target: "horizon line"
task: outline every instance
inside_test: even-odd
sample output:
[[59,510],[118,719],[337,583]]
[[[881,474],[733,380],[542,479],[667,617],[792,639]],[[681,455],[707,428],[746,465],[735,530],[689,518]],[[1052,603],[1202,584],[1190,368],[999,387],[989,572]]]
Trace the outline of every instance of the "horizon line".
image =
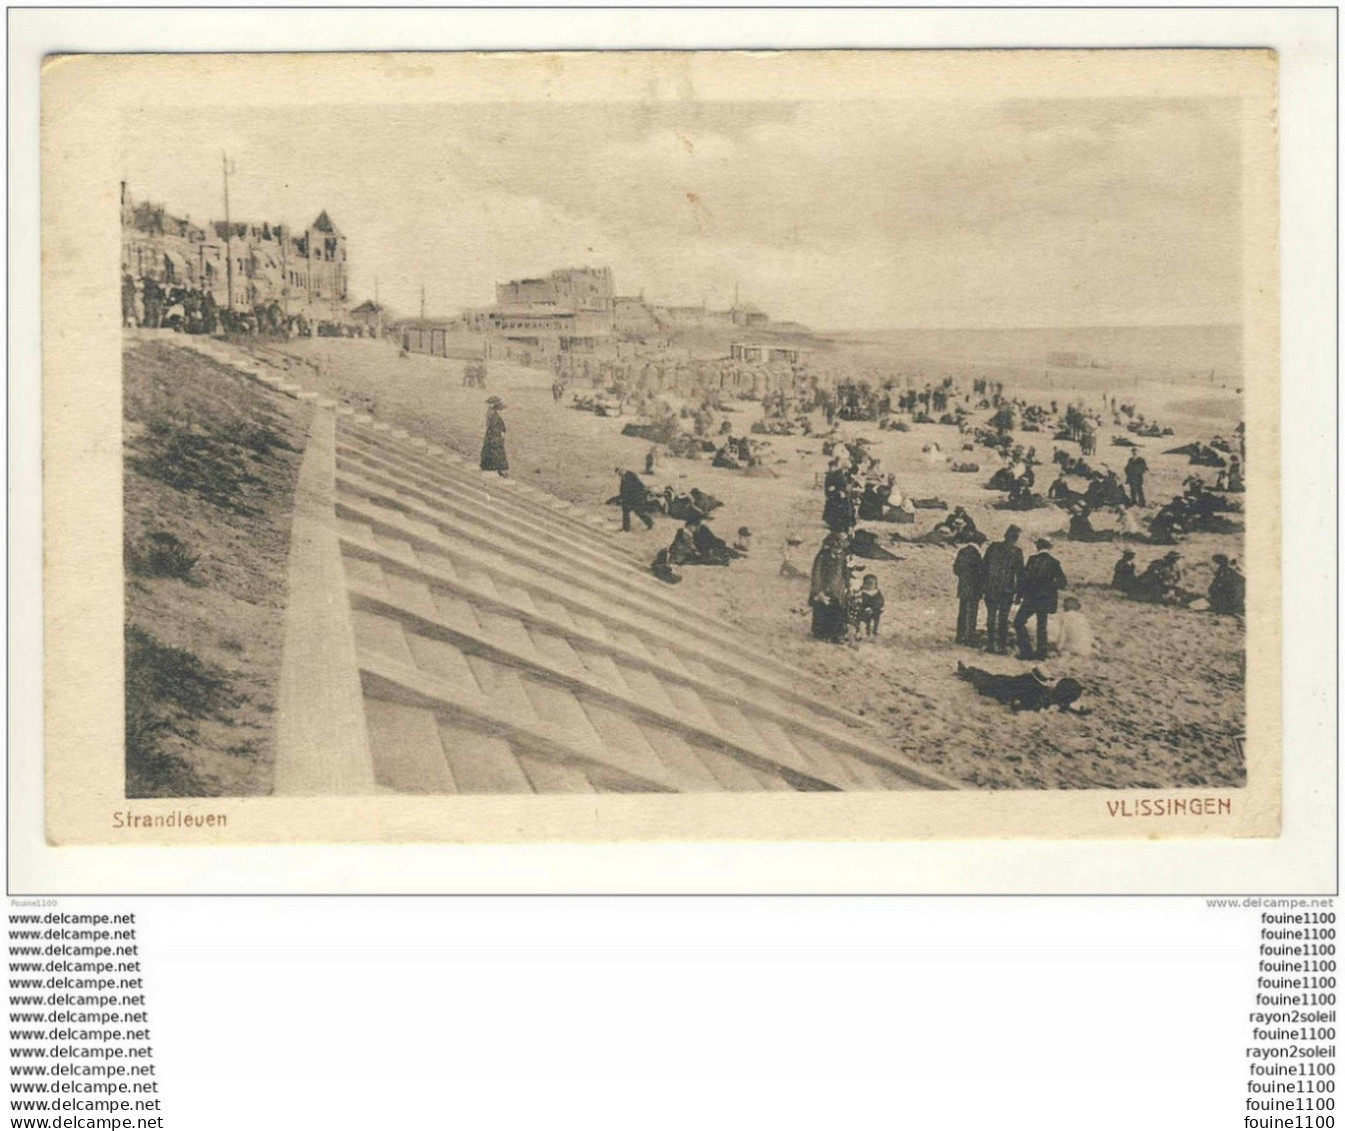
[[982,332],[1044,330],[1150,329],[1187,328],[1242,328],[1243,321],[1217,321],[1213,322],[1152,322],[1048,324],[1002,326],[932,325],[889,325],[854,328],[840,328],[812,329],[814,335],[894,332],[899,331],[966,331]]

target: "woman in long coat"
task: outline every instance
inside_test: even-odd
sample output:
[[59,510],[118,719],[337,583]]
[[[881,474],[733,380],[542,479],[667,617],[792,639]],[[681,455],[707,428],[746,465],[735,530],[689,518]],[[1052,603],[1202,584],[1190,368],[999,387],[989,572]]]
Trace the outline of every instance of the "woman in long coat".
[[849,590],[845,537],[836,531],[826,536],[813,562],[811,577],[810,602],[812,609],[812,633],[815,638],[842,643],[847,631],[847,605]]
[[502,476],[507,475],[509,466],[506,453],[504,435],[506,431],[506,425],[500,411],[507,406],[499,397],[492,397],[487,401],[488,407],[485,435],[481,456],[480,466],[483,471],[496,471]]

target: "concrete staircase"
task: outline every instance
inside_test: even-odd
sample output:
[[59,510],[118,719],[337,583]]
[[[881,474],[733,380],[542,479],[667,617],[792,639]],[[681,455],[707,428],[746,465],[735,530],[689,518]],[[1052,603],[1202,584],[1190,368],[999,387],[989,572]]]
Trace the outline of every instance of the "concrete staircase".
[[[859,791],[956,787],[880,746],[807,675],[756,651],[653,576],[615,539],[615,519],[562,501],[530,485],[483,474],[462,457],[303,390],[269,367],[219,342],[191,343],[201,350],[286,394],[315,402],[315,418],[297,500],[290,605],[303,612],[288,625],[280,704],[296,716],[282,720],[277,766],[277,792],[504,793],[794,791]],[[355,690],[315,712],[303,691],[316,683]]]

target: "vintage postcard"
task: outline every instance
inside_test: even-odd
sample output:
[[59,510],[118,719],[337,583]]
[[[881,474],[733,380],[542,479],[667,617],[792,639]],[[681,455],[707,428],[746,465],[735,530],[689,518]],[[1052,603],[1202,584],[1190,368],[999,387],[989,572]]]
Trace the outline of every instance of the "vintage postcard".
[[46,820],[51,843],[72,844],[1276,837],[1281,826],[1281,687],[1276,57],[1269,51],[1195,51],[56,56],[43,75],[43,222]]

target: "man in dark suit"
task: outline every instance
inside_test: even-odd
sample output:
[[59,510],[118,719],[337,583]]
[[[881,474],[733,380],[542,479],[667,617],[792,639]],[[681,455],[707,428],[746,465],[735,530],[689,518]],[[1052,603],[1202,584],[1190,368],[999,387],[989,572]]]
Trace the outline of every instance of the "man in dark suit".
[[631,532],[631,514],[639,517],[646,529],[652,529],[654,524],[651,514],[656,508],[643,481],[633,470],[617,468],[620,479],[619,492],[617,498],[622,510],[622,532]]
[[1017,542],[1022,530],[1017,525],[1009,525],[1002,541],[991,545],[986,549],[983,561],[984,597],[987,608],[987,651],[1007,655],[1009,612],[1018,590],[1019,583],[1024,567],[1023,553]]
[[1133,451],[1125,467],[1125,476],[1129,487],[1132,504],[1138,506],[1147,506],[1144,490],[1144,478],[1149,469],[1147,463],[1138,452]]
[[[1017,592],[1021,603],[1014,625],[1021,659],[1045,658],[1047,647],[1047,633],[1048,615],[1058,612],[1058,592],[1067,587],[1067,581],[1060,563],[1050,552],[1052,545],[1050,539],[1042,538],[1036,541],[1038,553],[1028,560],[1023,570]],[[1037,617],[1036,632],[1036,648],[1034,653],[1026,628],[1028,620],[1033,616]]]
[[953,571],[957,579],[957,595],[959,603],[959,611],[955,642],[966,645],[974,645],[979,605],[982,595],[984,580],[984,564],[980,550],[975,542],[969,542],[960,548],[953,565]]

